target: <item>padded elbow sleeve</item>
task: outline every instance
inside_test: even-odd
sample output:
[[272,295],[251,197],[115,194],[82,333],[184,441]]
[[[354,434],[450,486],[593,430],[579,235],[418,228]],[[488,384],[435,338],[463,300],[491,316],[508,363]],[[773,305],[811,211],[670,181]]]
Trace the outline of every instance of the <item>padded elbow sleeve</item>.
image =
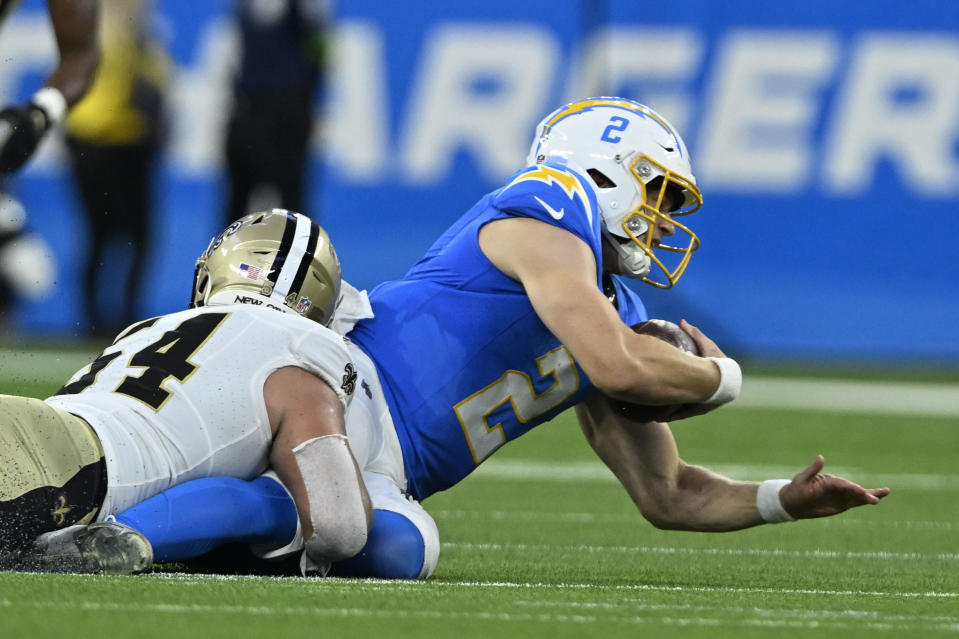
[[347,438],[342,435],[329,435],[308,440],[294,449],[294,456],[305,484],[309,503],[309,518],[313,528],[313,534],[305,543],[306,554],[313,562],[324,563],[345,559],[358,553],[367,542],[368,524],[363,488]]

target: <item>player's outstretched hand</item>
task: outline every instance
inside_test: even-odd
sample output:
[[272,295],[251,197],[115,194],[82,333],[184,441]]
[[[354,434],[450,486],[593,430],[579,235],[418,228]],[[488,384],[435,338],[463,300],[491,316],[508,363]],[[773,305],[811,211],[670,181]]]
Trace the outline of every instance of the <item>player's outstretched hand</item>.
[[795,476],[790,484],[783,487],[780,493],[780,499],[784,508],[796,519],[814,518],[835,515],[854,507],[877,503],[890,492],[888,488],[866,489],[846,479],[828,474],[821,474],[824,464],[824,457],[820,454],[810,465]]

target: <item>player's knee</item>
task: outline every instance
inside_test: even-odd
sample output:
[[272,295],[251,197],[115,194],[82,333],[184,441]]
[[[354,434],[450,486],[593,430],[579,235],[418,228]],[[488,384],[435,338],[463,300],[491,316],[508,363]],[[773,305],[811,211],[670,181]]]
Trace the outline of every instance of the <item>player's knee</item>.
[[407,518],[391,511],[376,511],[374,517],[374,529],[383,534],[377,536],[374,544],[368,544],[373,567],[371,576],[394,579],[416,579],[420,577],[426,558],[424,539],[418,528]]
[[400,513],[376,509],[367,544],[357,555],[334,565],[332,573],[338,576],[367,577],[386,579],[424,579],[431,575],[437,563],[439,542],[438,533],[431,518],[426,518],[418,524]]

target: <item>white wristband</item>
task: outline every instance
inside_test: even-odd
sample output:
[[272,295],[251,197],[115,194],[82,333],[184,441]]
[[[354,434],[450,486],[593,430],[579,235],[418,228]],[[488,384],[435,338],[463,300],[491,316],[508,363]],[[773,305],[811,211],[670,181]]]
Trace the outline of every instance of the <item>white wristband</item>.
[[732,401],[738,397],[742,388],[742,373],[739,365],[734,359],[723,357],[708,357],[707,359],[711,360],[718,366],[720,373],[720,383],[714,394],[702,403],[709,405],[719,405]]
[[67,103],[65,98],[59,90],[53,87],[44,87],[35,93],[32,98],[31,102],[41,108],[44,112],[47,118],[48,126],[52,126],[60,122],[64,116],[67,110]]
[[770,523],[777,523],[789,521],[795,521],[795,519],[783,506],[779,495],[782,488],[792,482],[790,480],[782,479],[764,481],[759,485],[756,498],[756,504],[760,515],[765,522]]

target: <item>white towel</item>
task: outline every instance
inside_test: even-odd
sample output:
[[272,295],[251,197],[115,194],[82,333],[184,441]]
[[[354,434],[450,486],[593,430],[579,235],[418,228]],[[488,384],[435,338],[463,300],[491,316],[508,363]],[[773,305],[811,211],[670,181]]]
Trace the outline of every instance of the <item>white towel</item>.
[[341,292],[330,328],[335,332],[341,335],[346,335],[354,326],[360,320],[374,317],[366,291],[358,290],[343,279],[341,285]]

